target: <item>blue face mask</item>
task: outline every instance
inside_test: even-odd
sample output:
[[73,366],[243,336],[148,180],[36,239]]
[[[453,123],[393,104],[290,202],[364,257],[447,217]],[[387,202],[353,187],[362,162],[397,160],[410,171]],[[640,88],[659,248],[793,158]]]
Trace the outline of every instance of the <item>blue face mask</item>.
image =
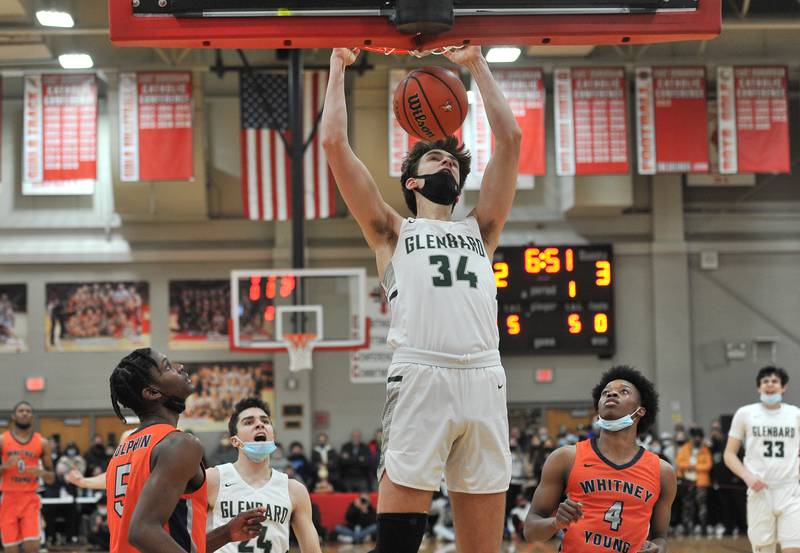
[[606,420],[599,416],[596,423],[601,429],[612,432],[616,432],[628,428],[633,425],[634,422],[633,415],[638,412],[638,408],[633,413],[616,420]]
[[766,405],[774,405],[782,401],[782,393],[770,394],[765,394],[761,393],[760,396],[760,401]]
[[272,452],[273,452],[278,448],[273,441],[259,441],[255,442],[245,442],[241,450],[252,462],[260,463],[266,460]]

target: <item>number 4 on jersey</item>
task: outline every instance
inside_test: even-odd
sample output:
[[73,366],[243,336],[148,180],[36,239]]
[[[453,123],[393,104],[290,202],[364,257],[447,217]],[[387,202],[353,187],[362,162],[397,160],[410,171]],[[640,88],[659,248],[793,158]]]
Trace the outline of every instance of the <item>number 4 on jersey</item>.
[[251,545],[250,544],[252,540],[239,542],[238,552],[243,553],[272,553],[272,542],[266,538],[267,530],[267,526],[262,526],[261,530],[257,538],[255,544]]
[[623,501],[615,501],[609,508],[606,512],[604,516],[604,520],[610,524],[611,530],[618,531],[622,523]]

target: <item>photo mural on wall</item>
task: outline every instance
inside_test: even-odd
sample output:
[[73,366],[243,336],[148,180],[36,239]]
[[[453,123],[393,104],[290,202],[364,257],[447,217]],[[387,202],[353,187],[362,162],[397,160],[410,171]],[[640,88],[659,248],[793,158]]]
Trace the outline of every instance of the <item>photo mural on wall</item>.
[[169,282],[169,349],[174,350],[191,350],[228,349],[228,322],[230,315],[230,280],[175,280]]
[[125,351],[150,346],[150,312],[148,283],[140,281],[96,281],[92,282],[46,283],[45,351],[74,351],[78,352]]
[[27,314],[27,290],[25,284],[8,284],[2,283],[0,287],[0,353],[21,353],[28,350],[26,341],[29,322]]
[[242,399],[249,397],[259,397],[274,409],[274,374],[272,361],[255,362],[241,361],[210,361],[184,364],[197,390],[187,399],[185,411],[181,414],[179,425],[181,429],[197,432],[225,430],[236,403]]

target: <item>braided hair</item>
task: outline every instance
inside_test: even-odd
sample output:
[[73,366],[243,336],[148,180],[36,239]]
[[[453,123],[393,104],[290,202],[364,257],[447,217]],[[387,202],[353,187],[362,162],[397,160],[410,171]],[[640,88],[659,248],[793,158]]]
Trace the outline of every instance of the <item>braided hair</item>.
[[152,348],[139,348],[124,357],[115,368],[110,377],[110,393],[113,408],[116,414],[121,420],[125,421],[120,405],[130,408],[136,415],[141,417],[144,413],[146,406],[142,396],[142,390],[153,382],[150,370],[152,368],[158,368],[158,364],[152,356]]

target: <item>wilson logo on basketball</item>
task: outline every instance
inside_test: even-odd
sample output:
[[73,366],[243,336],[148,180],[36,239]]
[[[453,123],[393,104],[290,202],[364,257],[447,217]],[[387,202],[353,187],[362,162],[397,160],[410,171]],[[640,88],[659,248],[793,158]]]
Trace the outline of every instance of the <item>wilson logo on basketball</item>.
[[421,102],[418,94],[413,94],[407,98],[408,106],[412,113],[412,115],[419,129],[427,138],[434,138],[434,132],[426,125],[427,116],[423,111]]

